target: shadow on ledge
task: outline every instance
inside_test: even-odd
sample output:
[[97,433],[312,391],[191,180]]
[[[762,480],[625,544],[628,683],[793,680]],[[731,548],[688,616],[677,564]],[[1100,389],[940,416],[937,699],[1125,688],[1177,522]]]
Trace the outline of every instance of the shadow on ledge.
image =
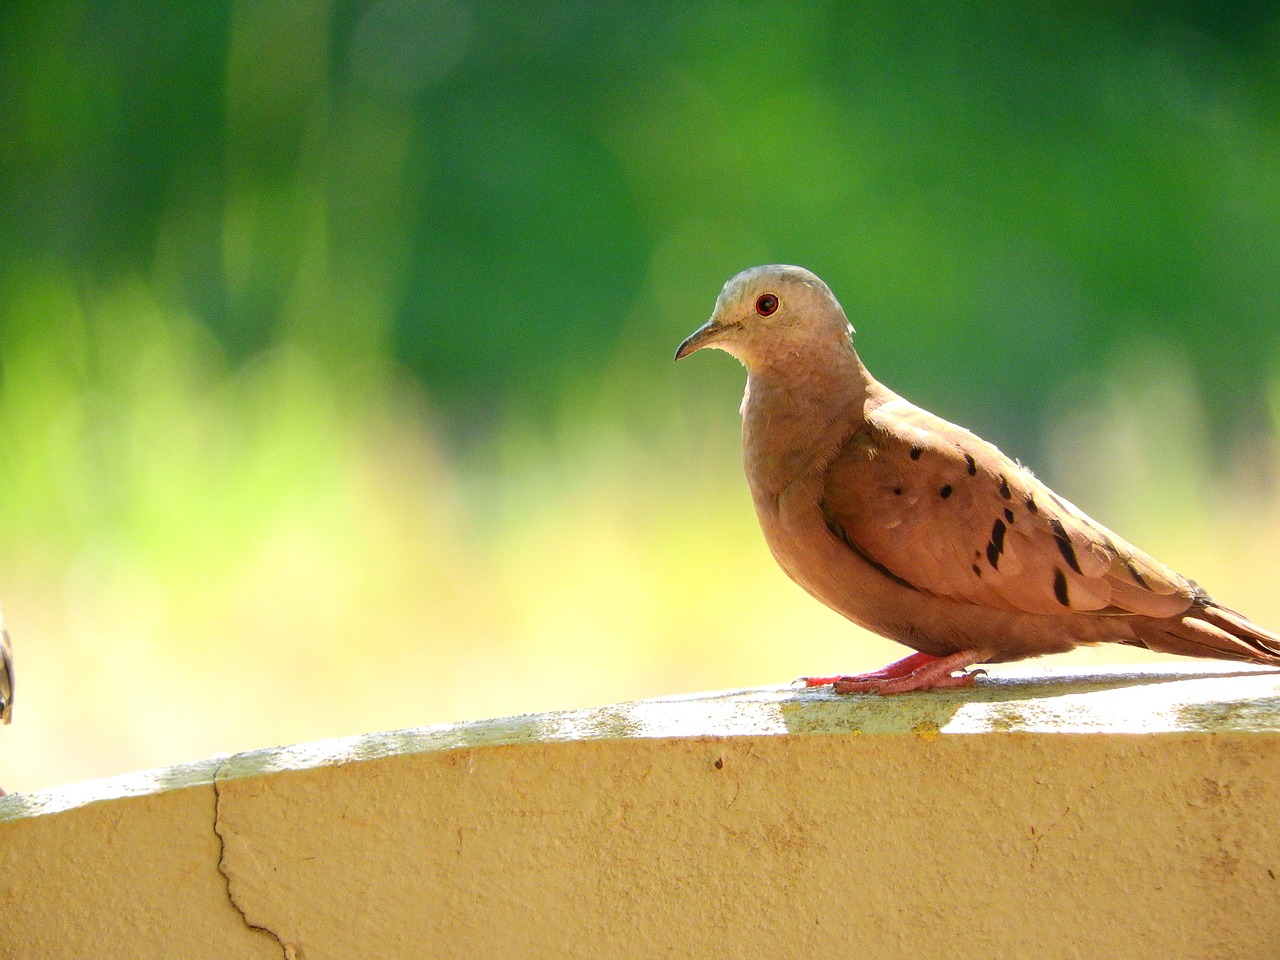
[[829,687],[801,691],[801,696],[782,706],[789,732],[946,733],[1210,732],[1280,730],[1280,670],[1264,667],[1238,666],[1216,667],[1190,664],[1114,671],[1060,672],[1020,668],[979,678],[975,687],[882,697],[874,694],[836,695]]

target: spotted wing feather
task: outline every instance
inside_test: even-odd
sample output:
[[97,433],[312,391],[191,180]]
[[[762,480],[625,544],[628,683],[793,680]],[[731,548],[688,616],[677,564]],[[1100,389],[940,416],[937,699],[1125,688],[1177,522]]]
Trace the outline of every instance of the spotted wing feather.
[[0,615],[0,723],[8,724],[11,719],[13,701],[14,679],[12,652],[9,636],[4,627],[3,615]]
[[920,591],[960,602],[1046,615],[1081,613],[1115,616],[1171,617],[1185,611],[1197,597],[1195,585],[1135,548],[1057,495],[991,444],[898,398],[876,409],[831,462],[826,472],[822,508],[828,529],[885,572]]

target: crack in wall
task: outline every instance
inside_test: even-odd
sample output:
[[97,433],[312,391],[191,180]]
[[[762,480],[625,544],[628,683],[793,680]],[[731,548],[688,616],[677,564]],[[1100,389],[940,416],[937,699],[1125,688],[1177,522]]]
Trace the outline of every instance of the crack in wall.
[[245,910],[237,901],[232,889],[232,880],[227,863],[227,843],[224,835],[221,817],[223,797],[221,787],[224,771],[227,761],[223,760],[216,769],[213,778],[213,786],[215,797],[213,831],[218,840],[219,850],[217,866],[226,883],[227,898],[232,907],[241,917],[243,922],[248,929],[269,937],[282,949],[285,960],[304,960],[301,951],[294,946],[287,943],[269,927],[251,921]]

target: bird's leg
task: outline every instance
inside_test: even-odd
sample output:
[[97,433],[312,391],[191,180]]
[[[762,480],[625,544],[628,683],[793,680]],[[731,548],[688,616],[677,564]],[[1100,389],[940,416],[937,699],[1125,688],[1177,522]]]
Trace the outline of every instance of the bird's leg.
[[889,680],[907,676],[922,667],[939,659],[939,658],[923,653],[915,653],[877,670],[859,674],[821,677],[804,677],[800,679],[806,687],[829,685],[845,682],[852,683],[866,683]]
[[[955,671],[965,671],[972,665],[994,659],[995,652],[985,649],[969,649],[933,661],[904,676],[879,683],[872,688],[876,693],[884,695],[923,690],[971,686],[975,683],[978,672],[962,672],[957,676],[952,676]],[[854,689],[846,689],[838,683],[834,689],[840,693],[862,692]]]
[[995,653],[987,649],[969,649],[940,658],[924,654],[916,654],[869,674],[831,678],[835,692],[842,694],[873,692],[884,695],[924,690],[972,686],[979,672],[954,674],[978,663],[986,662],[994,658]]

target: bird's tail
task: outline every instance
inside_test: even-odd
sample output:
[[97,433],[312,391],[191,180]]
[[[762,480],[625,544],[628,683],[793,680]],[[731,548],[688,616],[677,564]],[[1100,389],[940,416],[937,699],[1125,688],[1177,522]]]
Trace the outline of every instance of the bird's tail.
[[1242,615],[1219,605],[1208,597],[1198,600],[1186,613],[1173,618],[1147,620],[1135,625],[1140,640],[1150,650],[1187,656],[1261,663],[1280,666],[1280,637],[1252,622]]

